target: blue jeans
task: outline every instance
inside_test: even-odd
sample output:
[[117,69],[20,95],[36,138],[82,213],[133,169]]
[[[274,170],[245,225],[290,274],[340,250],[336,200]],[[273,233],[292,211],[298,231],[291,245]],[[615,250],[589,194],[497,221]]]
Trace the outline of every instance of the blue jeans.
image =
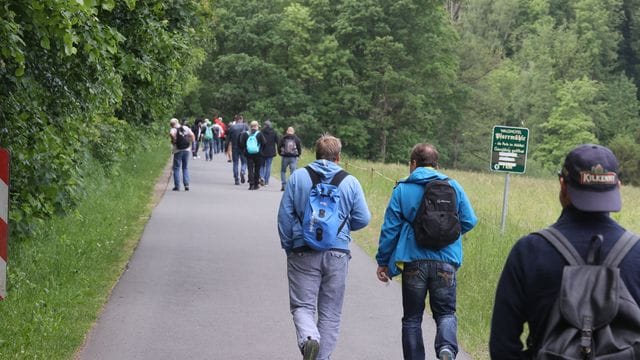
[[428,292],[431,310],[437,327],[434,347],[437,355],[443,347],[448,347],[456,356],[458,352],[457,335],[456,300],[456,268],[451,264],[438,261],[425,261],[412,262],[404,264],[402,280],[403,309],[402,328],[402,339],[404,359],[417,360],[425,360],[425,352],[421,327],[425,306],[425,301]]
[[262,157],[263,161],[260,173],[261,178],[264,179],[265,185],[268,185],[269,183],[271,169],[273,157],[269,156],[267,157]]
[[334,251],[308,251],[291,253],[287,258],[287,268],[289,288],[290,309],[296,329],[298,346],[302,349],[305,340],[310,337],[319,341],[320,349],[318,356],[318,360],[327,360],[335,348],[338,337],[350,255],[342,252]]
[[173,168],[174,186],[179,189],[180,185],[180,169],[182,169],[183,182],[184,186],[189,186],[189,181],[188,162],[191,154],[187,149],[174,153],[173,162]]
[[290,170],[290,174],[294,172],[296,170],[297,166],[297,162],[298,158],[296,157],[282,157],[281,170],[281,182],[284,187],[286,184],[286,174],[287,166]]
[[192,149],[193,157],[196,157],[199,149],[200,144],[201,143],[197,140],[192,143]]
[[237,147],[232,147],[233,172],[234,180],[239,180],[238,164],[240,161],[240,174],[246,174],[247,170],[247,162],[246,158],[242,153],[241,149]]
[[214,141],[212,138],[211,140],[205,139],[204,142],[204,147],[205,159],[208,160],[212,160],[213,158],[213,151],[214,145]]

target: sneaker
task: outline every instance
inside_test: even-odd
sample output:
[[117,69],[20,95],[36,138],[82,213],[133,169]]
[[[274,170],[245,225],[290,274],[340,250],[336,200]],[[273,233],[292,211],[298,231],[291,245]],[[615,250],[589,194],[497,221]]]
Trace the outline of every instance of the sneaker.
[[282,184],[281,191],[285,191],[285,186],[283,185]]
[[260,186],[265,186],[265,180],[262,178],[260,178],[259,181]]
[[317,340],[309,338],[305,342],[303,346],[303,360],[316,360],[319,352],[319,343]]
[[174,191],[179,191],[179,187],[175,187],[171,190]]
[[245,183],[245,177],[244,173],[241,173],[241,177],[240,179],[241,183]]
[[185,186],[185,191],[189,191],[189,186]]
[[240,185],[240,184],[239,180],[236,179],[234,183],[236,184],[234,185]]
[[438,357],[441,360],[454,360],[455,358],[454,354],[453,353],[449,348],[445,347],[440,350]]
[[231,163],[233,161],[231,160],[227,160],[228,163]]

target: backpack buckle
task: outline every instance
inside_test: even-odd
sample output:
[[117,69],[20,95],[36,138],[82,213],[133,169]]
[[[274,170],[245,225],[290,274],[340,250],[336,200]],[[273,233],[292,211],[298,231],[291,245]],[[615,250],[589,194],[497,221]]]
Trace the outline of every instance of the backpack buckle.
[[585,359],[590,358],[592,351],[592,344],[593,340],[592,335],[592,318],[589,316],[585,316],[583,320],[583,328],[580,333],[581,333],[580,349]]

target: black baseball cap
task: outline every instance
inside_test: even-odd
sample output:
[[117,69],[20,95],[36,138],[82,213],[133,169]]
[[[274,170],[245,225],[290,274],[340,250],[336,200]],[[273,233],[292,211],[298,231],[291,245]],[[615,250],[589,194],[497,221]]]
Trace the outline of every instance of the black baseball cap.
[[618,168],[618,162],[613,152],[604,146],[593,144],[584,144],[576,147],[566,157],[561,173],[567,185],[568,193],[572,203],[577,209],[587,212],[616,212],[621,210],[621,198],[619,189]]

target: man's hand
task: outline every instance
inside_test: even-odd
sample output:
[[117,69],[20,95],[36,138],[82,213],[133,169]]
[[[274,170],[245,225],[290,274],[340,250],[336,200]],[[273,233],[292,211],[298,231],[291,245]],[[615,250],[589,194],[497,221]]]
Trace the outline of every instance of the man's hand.
[[384,266],[378,266],[376,273],[378,279],[381,281],[386,283],[387,282],[391,279],[390,278],[388,275],[388,267]]

